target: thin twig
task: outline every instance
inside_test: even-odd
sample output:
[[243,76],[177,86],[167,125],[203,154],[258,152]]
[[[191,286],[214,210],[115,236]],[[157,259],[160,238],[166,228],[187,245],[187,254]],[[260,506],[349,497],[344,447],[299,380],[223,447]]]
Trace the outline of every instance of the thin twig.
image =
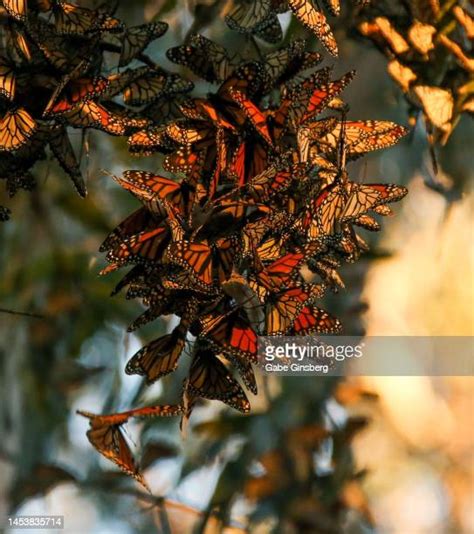
[[0,313],[4,313],[12,315],[24,316],[32,318],[41,319],[46,319],[46,316],[38,314],[28,312],[18,311],[13,310],[4,308],[0,308]]

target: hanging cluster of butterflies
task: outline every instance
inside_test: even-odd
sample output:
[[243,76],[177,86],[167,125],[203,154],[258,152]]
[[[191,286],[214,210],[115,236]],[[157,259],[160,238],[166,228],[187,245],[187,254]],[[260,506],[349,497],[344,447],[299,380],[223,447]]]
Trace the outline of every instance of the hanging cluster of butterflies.
[[444,145],[463,113],[474,114],[474,88],[472,82],[474,67],[473,45],[474,39],[474,10],[464,2],[443,0],[418,0],[413,2],[391,1],[379,2],[375,5],[361,11],[359,15],[358,29],[361,34],[370,39],[389,59],[388,72],[404,92],[412,109],[412,124],[416,121],[417,112],[422,111],[431,143]]
[[[142,86],[146,83],[148,104],[175,94],[191,90],[193,85],[153,64],[142,52],[150,43],[164,34],[168,25],[162,22],[155,22],[127,28],[114,14],[117,2],[105,2],[95,10],[58,0],[3,0],[0,4],[0,178],[5,180],[8,193],[12,196],[20,189],[32,189],[36,183],[30,170],[37,161],[45,158],[47,147],[71,178],[78,193],[82,196],[86,196],[86,187],[74,147],[74,129],[97,129],[112,135],[129,135],[148,124],[150,120],[139,116],[133,107],[138,99],[142,102]],[[0,218],[7,219],[8,212],[5,208],[0,211]]]
[[[223,47],[201,35],[194,35],[187,44],[169,49],[166,56],[216,87],[204,97],[185,96],[178,101],[179,116],[149,126],[129,137],[133,151],[163,154],[161,173],[130,169],[112,178],[141,202],[141,206],[116,227],[100,246],[109,264],[103,274],[125,267],[131,267],[112,293],[124,290],[127,298],[141,298],[146,309],[129,327],[130,332],[160,317],[174,315],[179,319],[172,331],[153,340],[135,354],[126,365],[125,373],[141,375],[149,385],[189,362],[189,370],[183,386],[182,414],[186,420],[198,399],[216,399],[246,414],[251,408],[245,389],[256,394],[258,389],[253,369],[257,362],[258,336],[332,334],[341,331],[340,321],[317,305],[326,291],[344,287],[337,268],[344,262],[354,262],[369,247],[357,229],[380,230],[376,215],[390,215],[389,203],[402,199],[408,190],[395,184],[363,183],[350,181],[345,164],[371,151],[393,145],[407,132],[403,127],[387,121],[355,121],[346,119],[347,108],[340,96],[354,75],[352,71],[335,80],[330,68],[320,68],[321,55],[306,51],[305,41],[297,40],[258,59],[237,60],[230,57]],[[99,417],[100,429],[117,423]],[[103,453],[106,445],[93,444]],[[135,467],[126,470],[137,478]]]
[[[291,11],[298,21],[314,35],[332,56],[338,56],[338,48],[336,40],[324,12],[320,7],[318,2],[314,0],[234,0],[230,2],[225,2],[226,22],[230,28],[240,33],[255,36],[271,44],[280,43],[284,35],[277,15]],[[331,16],[338,16],[341,11],[340,0],[324,0],[324,7]],[[352,0],[356,6],[367,5],[371,0]]]
[[[388,121],[356,121],[346,119],[348,108],[340,96],[355,72],[335,79],[331,68],[320,68],[321,54],[308,51],[305,40],[297,40],[255,59],[228,53],[226,49],[202,35],[193,35],[186,44],[167,50],[167,58],[214,87],[206,96],[190,96],[194,83],[162,69],[143,51],[167,30],[166,23],[154,22],[127,28],[116,16],[117,2],[107,0],[94,9],[58,0],[3,0],[0,5],[0,177],[5,179],[10,194],[35,186],[30,168],[50,150],[71,178],[80,196],[87,192],[70,134],[91,128],[127,138],[132,155],[161,154],[162,170],[157,174],[133,169],[114,179],[141,202],[141,206],[114,229],[101,246],[109,263],[104,273],[131,267],[113,292],[126,291],[126,298],[140,298],[147,309],[129,327],[130,332],[160,317],[174,315],[179,319],[173,330],[143,347],[127,362],[126,373],[144,376],[148,385],[176,370],[182,359],[190,362],[180,405],[139,408],[122,413],[101,416],[82,412],[90,421],[89,439],[96,449],[146,486],[121,429],[131,417],[182,415],[185,422],[199,398],[219,400],[245,414],[251,409],[246,390],[256,394],[257,336],[331,334],[341,331],[340,321],[317,305],[327,291],[344,287],[338,269],[344,262],[354,262],[368,247],[357,228],[379,231],[377,217],[392,214],[388,204],[404,198],[407,189],[393,184],[351,182],[345,164],[375,150],[394,145],[406,132],[404,128]],[[234,30],[274,43],[282,39],[277,13],[291,9],[334,56],[338,49],[322,11],[309,0],[234,2],[225,21]],[[326,6],[333,15],[339,13],[339,1],[327,1]],[[8,217],[8,211],[0,208],[0,220]]]

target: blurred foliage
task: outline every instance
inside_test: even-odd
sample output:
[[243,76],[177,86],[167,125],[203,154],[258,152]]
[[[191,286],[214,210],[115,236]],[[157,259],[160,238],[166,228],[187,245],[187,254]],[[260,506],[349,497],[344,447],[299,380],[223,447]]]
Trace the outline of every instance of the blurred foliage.
[[360,12],[356,24],[359,32],[370,39],[390,60],[387,68],[390,75],[405,93],[411,108],[412,124],[415,124],[417,109],[422,111],[432,144],[445,144],[459,120],[461,113],[474,113],[474,87],[472,81],[474,69],[474,60],[472,56],[472,42],[474,35],[474,21],[467,5],[463,8],[463,2],[449,0],[440,2],[419,0],[407,5],[405,2],[394,2],[378,3]]

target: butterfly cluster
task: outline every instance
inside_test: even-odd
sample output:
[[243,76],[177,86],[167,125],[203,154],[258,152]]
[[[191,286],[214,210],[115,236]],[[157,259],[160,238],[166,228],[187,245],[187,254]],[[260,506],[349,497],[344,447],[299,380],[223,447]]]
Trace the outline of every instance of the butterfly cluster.
[[181,116],[136,133],[149,140],[146,151],[163,153],[163,175],[133,169],[113,178],[141,202],[141,206],[113,230],[101,246],[109,263],[104,274],[125,266],[133,266],[112,293],[125,289],[127,298],[141,298],[147,309],[129,326],[129,332],[162,316],[176,315],[180,320],[173,330],[143,347],[127,362],[126,373],[144,376],[149,384],[176,370],[183,353],[192,359],[183,389],[183,402],[187,416],[198,398],[217,399],[244,413],[251,409],[247,396],[237,376],[252,393],[258,391],[252,365],[257,364],[257,339],[259,335],[300,335],[337,333],[342,328],[338,320],[317,305],[326,291],[344,286],[337,269],[343,262],[355,262],[368,245],[356,230],[357,226],[377,232],[380,226],[373,214],[388,215],[391,211],[388,204],[405,197],[406,188],[391,184],[366,184],[350,181],[345,163],[368,152],[393,145],[407,132],[402,127],[387,121],[352,121],[345,118],[347,108],[339,97],[354,75],[352,71],[334,81],[330,68],[318,68],[319,56],[305,51],[304,41],[296,41],[262,58],[233,63],[221,46],[198,34],[187,44],[168,50],[168,58],[189,68],[197,75],[215,85],[215,90],[202,97],[187,96],[179,105]]
[[[193,82],[158,66],[144,51],[146,47],[168,29],[165,23],[155,22],[128,27],[116,16],[116,2],[107,1],[93,9],[58,0],[3,0],[0,10],[2,24],[0,62],[0,176],[6,180],[9,193],[35,185],[30,168],[50,150],[71,178],[80,195],[85,196],[86,188],[70,135],[73,129],[97,129],[111,135],[126,136],[131,155],[159,155],[159,173],[131,170],[113,178],[140,201],[140,206],[111,232],[100,247],[109,263],[103,273],[131,267],[112,293],[125,290],[127,298],[141,298],[146,309],[129,327],[130,332],[163,316],[176,316],[176,327],[139,350],[126,365],[126,373],[143,376],[149,385],[176,370],[183,358],[190,363],[178,405],[153,406],[105,416],[82,412],[90,421],[89,440],[102,454],[145,485],[121,429],[131,417],[182,415],[185,422],[199,399],[216,399],[245,414],[251,410],[246,390],[256,394],[257,336],[331,334],[341,331],[340,321],[318,305],[324,294],[344,286],[339,270],[341,264],[355,262],[368,247],[357,228],[379,231],[377,217],[391,214],[388,204],[404,198],[407,189],[394,184],[362,183],[350,180],[345,164],[374,150],[394,145],[407,130],[389,121],[349,120],[341,95],[356,73],[335,77],[331,68],[320,66],[321,54],[308,50],[305,40],[294,40],[273,51],[253,57],[228,52],[223,46],[198,33],[167,52],[168,60],[198,77],[197,88],[212,87],[207,93],[192,93]],[[273,44],[282,38],[277,14],[291,9],[334,56],[338,49],[322,11],[309,0],[234,2],[225,19],[230,27],[249,36],[258,49],[254,36]],[[339,12],[338,1],[325,3],[332,14]],[[0,208],[0,219],[8,218],[7,209]]]
[[[74,129],[97,129],[116,136],[129,135],[148,124],[149,120],[139,116],[133,108],[137,100],[144,101],[142,85],[153,86],[148,92],[147,99],[151,102],[173,91],[187,91],[193,88],[190,82],[179,82],[179,76],[168,73],[154,64],[143,52],[149,43],[164,34],[168,27],[166,23],[155,22],[127,28],[114,14],[116,3],[106,2],[94,10],[58,0],[4,0],[0,5],[0,178],[5,179],[8,193],[12,196],[20,189],[32,189],[36,184],[30,170],[37,161],[45,158],[48,148],[72,180],[77,192],[82,196],[86,196],[86,188],[70,135]],[[141,66],[128,67],[133,60],[141,62]],[[7,218],[8,212],[3,208],[1,218]]]
[[[230,7],[226,6],[227,13],[225,19],[228,27],[240,33],[257,37],[271,44],[279,43],[283,38],[283,31],[277,15],[291,11],[297,20],[315,36],[329,53],[334,56],[338,56],[338,48],[336,40],[324,12],[317,3],[312,0],[258,0],[254,1],[244,0],[233,0]],[[340,0],[324,0],[324,6],[330,16],[339,16],[341,9]],[[356,0],[352,2],[357,6],[366,5],[369,0]]]
[[464,2],[436,0],[430,1],[418,0],[411,2],[380,2],[361,11],[357,23],[358,31],[373,42],[389,59],[387,68],[390,75],[404,92],[412,110],[412,121],[415,122],[415,114],[421,110],[424,117],[431,143],[445,144],[463,113],[474,114],[474,91],[472,80],[474,69],[473,44],[474,32],[474,14]]

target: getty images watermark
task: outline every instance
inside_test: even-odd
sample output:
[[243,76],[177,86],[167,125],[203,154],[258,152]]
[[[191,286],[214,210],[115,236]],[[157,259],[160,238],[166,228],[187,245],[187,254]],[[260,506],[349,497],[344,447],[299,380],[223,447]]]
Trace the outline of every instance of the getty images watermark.
[[330,336],[306,337],[259,337],[259,365],[265,374],[336,376],[346,375],[401,376],[452,376],[459,375],[466,376],[474,374],[474,342],[472,337],[424,337],[408,336],[370,337]]
[[[280,344],[275,344],[275,338],[265,338],[271,341],[269,343],[265,343],[263,347],[264,370],[270,373],[274,372],[283,373],[320,373],[326,375],[331,371],[335,371],[336,365],[351,358],[361,358],[363,355],[364,342],[355,345],[347,344],[334,344],[336,343],[329,344],[313,338],[290,338],[294,341],[284,341]],[[313,339],[305,344],[302,339]]]

